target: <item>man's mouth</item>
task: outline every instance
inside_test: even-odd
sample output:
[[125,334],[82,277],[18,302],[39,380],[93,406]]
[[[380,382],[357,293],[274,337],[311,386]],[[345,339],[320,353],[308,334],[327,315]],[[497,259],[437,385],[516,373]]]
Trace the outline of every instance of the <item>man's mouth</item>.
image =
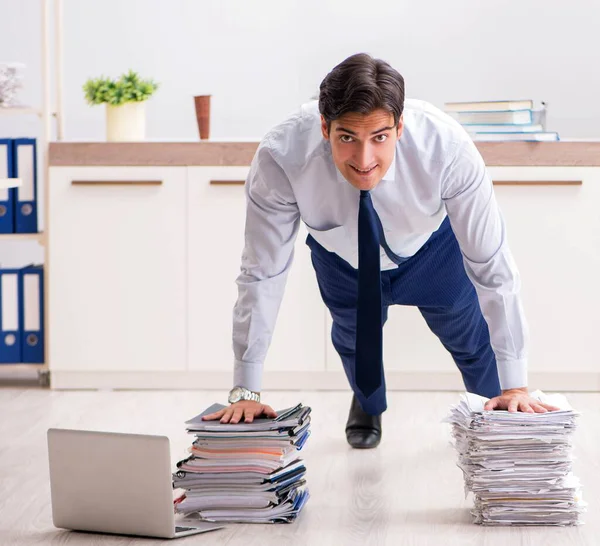
[[368,174],[378,166],[376,165],[374,166],[369,169],[363,170],[357,168],[351,165],[352,168],[357,172],[361,174]]

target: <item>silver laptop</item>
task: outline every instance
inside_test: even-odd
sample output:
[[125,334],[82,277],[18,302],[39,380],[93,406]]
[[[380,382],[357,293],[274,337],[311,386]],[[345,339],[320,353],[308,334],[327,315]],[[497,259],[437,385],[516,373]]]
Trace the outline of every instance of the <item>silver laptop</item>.
[[53,524],[57,527],[74,530],[165,538],[175,538],[224,528],[222,524],[198,521],[192,524],[177,525],[175,520],[169,438],[161,436],[100,432],[51,428],[47,433],[48,443]]

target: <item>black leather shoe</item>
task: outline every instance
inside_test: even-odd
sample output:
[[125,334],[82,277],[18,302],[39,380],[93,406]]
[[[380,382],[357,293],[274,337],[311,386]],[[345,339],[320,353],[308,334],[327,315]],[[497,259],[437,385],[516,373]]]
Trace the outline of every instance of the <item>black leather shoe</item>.
[[361,449],[365,449],[374,448],[378,446],[381,440],[382,431],[381,424],[381,415],[369,415],[362,409],[355,395],[353,395],[351,406],[345,431],[348,443],[354,448]]

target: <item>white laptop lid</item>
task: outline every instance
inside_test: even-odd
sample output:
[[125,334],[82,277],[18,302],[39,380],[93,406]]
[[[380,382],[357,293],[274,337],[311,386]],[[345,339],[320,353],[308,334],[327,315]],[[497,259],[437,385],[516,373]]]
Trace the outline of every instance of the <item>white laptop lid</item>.
[[170,538],[175,530],[169,440],[164,436],[156,436],[61,429],[48,429],[48,442],[53,522],[56,527],[78,530]]

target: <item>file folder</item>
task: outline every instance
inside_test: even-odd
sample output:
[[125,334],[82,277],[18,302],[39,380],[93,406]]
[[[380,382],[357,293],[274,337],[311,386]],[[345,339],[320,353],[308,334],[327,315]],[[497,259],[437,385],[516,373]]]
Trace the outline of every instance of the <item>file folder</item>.
[[173,488],[180,488],[186,491],[174,501],[176,513],[222,522],[267,523],[290,523],[296,519],[309,496],[304,462],[299,453],[310,432],[309,428],[311,408],[301,404],[276,412],[276,418],[262,416],[256,417],[252,423],[224,424],[213,421],[204,421],[202,417],[226,407],[220,404],[214,404],[186,422],[186,430],[196,436],[188,451],[192,454],[176,463],[177,469],[173,475]]
[[21,363],[44,363],[44,300],[43,265],[31,265],[21,269],[19,277],[20,313],[20,319]]
[[0,269],[0,364],[13,363],[17,363],[21,362],[21,345],[19,325],[20,320],[19,305],[19,269]]
[[[15,189],[7,187],[8,183],[2,183],[0,186],[0,233],[13,233],[14,229],[14,205],[13,205]],[[8,179],[14,178],[13,171],[13,143],[11,139],[0,139],[0,181],[7,182]]]
[[14,233],[38,233],[37,182],[37,150],[36,139],[28,138],[13,139],[13,172],[14,176],[21,179],[21,186],[15,189],[14,198]]

